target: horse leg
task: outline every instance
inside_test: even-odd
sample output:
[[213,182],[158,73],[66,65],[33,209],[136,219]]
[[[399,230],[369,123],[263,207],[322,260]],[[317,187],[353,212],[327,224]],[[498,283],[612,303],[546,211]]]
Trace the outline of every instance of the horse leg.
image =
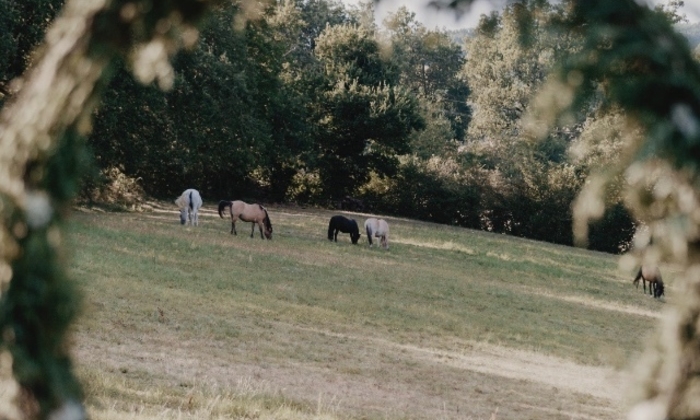
[[337,242],[337,238],[339,231],[339,229],[335,229],[334,232],[334,241]]
[[232,225],[231,232],[232,234],[237,235],[237,232],[235,228],[235,222],[233,219],[231,225]]
[[[264,239],[263,232],[263,226],[262,222],[258,222],[259,231],[260,233],[261,239]],[[253,224],[253,229],[251,235],[252,238],[253,236],[253,235],[255,224]]]

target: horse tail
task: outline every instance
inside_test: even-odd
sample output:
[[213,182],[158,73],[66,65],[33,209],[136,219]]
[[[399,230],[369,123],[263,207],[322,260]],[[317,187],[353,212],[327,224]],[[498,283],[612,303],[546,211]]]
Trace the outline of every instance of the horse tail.
[[370,246],[372,246],[373,243],[372,238],[372,229],[370,225],[366,224],[365,227],[368,241]]
[[193,194],[193,190],[190,190],[189,197],[189,206],[191,211],[194,211]]
[[230,201],[225,200],[221,200],[219,203],[218,208],[218,212],[221,218],[223,218],[223,210],[227,207],[229,207],[230,212],[232,213],[232,204],[234,204]]
[[264,211],[265,215],[263,222],[271,234],[273,230],[270,218],[266,208],[261,205],[260,204],[260,208]]

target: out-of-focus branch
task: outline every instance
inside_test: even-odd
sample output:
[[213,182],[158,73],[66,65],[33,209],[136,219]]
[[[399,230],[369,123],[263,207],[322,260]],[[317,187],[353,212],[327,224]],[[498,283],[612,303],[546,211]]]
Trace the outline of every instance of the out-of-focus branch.
[[163,89],[171,86],[173,73],[168,61],[178,49],[195,44],[197,33],[194,25],[214,1],[192,0],[117,0],[111,1],[71,0],[48,32],[42,51],[24,78],[24,84],[0,113],[0,281],[2,287],[0,306],[0,328],[3,350],[11,354],[14,376],[20,386],[21,406],[27,417],[77,419],[84,418],[80,385],[72,373],[68,342],[68,328],[78,310],[77,292],[66,278],[61,249],[61,224],[65,219],[78,188],[82,160],[85,150],[83,136],[90,131],[92,112],[99,101],[101,88],[108,83],[111,61],[120,56],[126,57],[137,77],[144,83],[157,82]]
[[606,105],[624,110],[630,127],[639,130],[640,135],[630,135],[625,159],[592,180],[576,202],[575,215],[578,239],[586,239],[588,221],[601,216],[607,182],[611,177],[622,174],[627,181],[626,203],[648,229],[638,233],[635,240],[636,253],[624,257],[621,264],[629,269],[641,262],[672,262],[682,269],[673,286],[673,299],[659,333],[640,361],[632,397],[635,402],[630,414],[631,420],[700,418],[700,407],[697,403],[700,393],[700,304],[700,68],[683,37],[675,32],[667,15],[641,6],[632,0],[570,0],[563,26],[581,36],[582,47],[561,64],[537,100],[539,120],[553,124],[580,109],[595,95],[603,95]]

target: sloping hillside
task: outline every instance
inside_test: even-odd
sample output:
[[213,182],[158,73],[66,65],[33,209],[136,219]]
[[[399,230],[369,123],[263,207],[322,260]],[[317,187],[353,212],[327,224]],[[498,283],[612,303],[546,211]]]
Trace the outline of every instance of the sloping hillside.
[[[582,418],[615,419],[623,417],[626,370],[665,305],[631,286],[631,273],[620,273],[613,256],[470,230],[390,218],[390,250],[369,248],[364,236],[356,246],[342,233],[336,244],[325,239],[330,212],[289,208],[269,208],[275,235],[270,242],[248,236],[250,225],[239,222],[238,236],[229,235],[230,223],[207,209],[198,228],[179,226],[175,212],[166,208],[149,213],[76,213],[69,241],[73,244],[72,273],[84,291],[85,311],[76,329],[77,367],[87,386],[89,410],[94,419],[245,418],[324,419],[372,418],[391,419],[490,419],[536,419]],[[666,272],[670,295],[673,289],[673,272]],[[362,224],[366,215],[345,213]]]

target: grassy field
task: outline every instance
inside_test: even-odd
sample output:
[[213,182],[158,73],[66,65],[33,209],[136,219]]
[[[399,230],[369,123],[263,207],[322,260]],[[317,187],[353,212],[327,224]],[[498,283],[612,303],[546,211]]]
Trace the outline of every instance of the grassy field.
[[[217,217],[209,205],[197,228],[179,226],[177,215],[166,205],[164,209],[141,213],[75,212],[70,230],[71,272],[83,291],[84,310],[75,329],[76,365],[86,387],[89,411],[93,419],[555,419],[611,419],[623,416],[626,371],[666,303],[651,299],[631,285],[632,273],[620,273],[614,256],[458,228],[391,218],[390,250],[368,247],[364,235],[355,247],[346,233],[334,244],[325,238],[330,211],[290,208],[269,208],[274,230],[273,241],[249,238],[250,224],[240,224],[237,237],[229,234],[230,223]],[[363,223],[366,215],[345,213]]]

